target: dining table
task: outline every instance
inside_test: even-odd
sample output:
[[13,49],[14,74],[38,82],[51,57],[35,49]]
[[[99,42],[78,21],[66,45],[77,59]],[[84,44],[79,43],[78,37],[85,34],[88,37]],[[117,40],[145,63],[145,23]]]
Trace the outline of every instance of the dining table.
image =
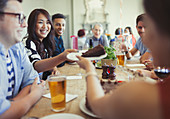
[[[94,119],[98,117],[92,116],[90,115],[85,112],[83,112],[81,108],[79,107],[83,105],[80,105],[82,100],[85,99],[86,95],[86,84],[85,75],[85,71],[82,69],[75,63],[70,64],[66,63],[63,67],[58,68],[58,69],[62,75],[71,76],[78,76],[82,78],[76,79],[77,78],[73,79],[67,80],[67,87],[66,92],[69,94],[78,95],[77,98],[74,99],[66,103],[66,108],[64,111],[60,112],[56,112],[52,111],[51,103],[51,99],[43,96],[42,97],[28,112],[27,114],[22,117],[22,119],[30,119],[30,117],[36,117],[41,119],[43,117],[48,116],[46,115],[57,114],[66,113],[79,115],[80,116],[86,119]],[[120,70],[119,68],[116,68],[115,72],[116,76],[116,79],[119,79],[128,80],[128,73]],[[132,64],[132,65],[136,64],[140,64],[139,59],[135,58],[137,59],[133,59],[126,61],[126,64]],[[98,75],[100,80],[102,79],[102,74],[103,70],[99,68],[95,70],[96,71]],[[50,92],[49,90],[47,80],[46,83],[46,87],[47,87],[44,93],[45,94],[49,93]],[[134,68],[142,69],[146,67],[143,65],[138,65]],[[126,68],[126,65],[125,66]]]

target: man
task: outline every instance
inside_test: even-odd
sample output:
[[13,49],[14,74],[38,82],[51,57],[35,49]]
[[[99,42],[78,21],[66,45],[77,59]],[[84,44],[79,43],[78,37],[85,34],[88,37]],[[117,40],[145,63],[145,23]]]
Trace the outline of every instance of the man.
[[[56,56],[63,52],[65,51],[63,50],[65,50],[63,41],[62,36],[65,30],[66,20],[65,22],[66,17],[62,14],[58,13],[59,14],[54,14],[52,17],[53,24],[55,31],[55,38],[54,38],[56,43],[55,46],[55,50],[53,54],[53,56]],[[62,63],[57,66],[57,67],[61,67],[64,66],[65,62]]]
[[85,45],[88,44],[90,45],[90,40],[92,40],[93,46],[94,47],[100,44],[104,46],[110,47],[109,46],[109,42],[106,36],[101,34],[103,34],[103,26],[101,24],[97,23],[92,27],[93,36],[89,38],[86,39]]
[[44,89],[45,82],[43,81],[39,85],[37,84],[38,80],[38,73],[35,71],[30,62],[22,44],[23,43],[19,43],[22,38],[22,34],[23,28],[24,28],[28,25],[25,22],[25,16],[23,15],[23,11],[21,5],[22,0],[1,0],[0,3],[0,119],[8,118],[11,119],[21,118],[35,103],[39,100],[43,93]]
[[122,45],[122,50],[123,48],[126,53],[127,58],[129,59],[133,56],[139,51],[140,51],[141,59],[140,57],[140,62],[142,63],[146,62],[144,61],[147,60],[151,59],[152,56],[151,55],[149,51],[145,45],[143,44],[142,40],[144,36],[145,32],[145,27],[144,22],[145,14],[142,14],[138,16],[136,20],[136,28],[140,37],[136,43],[134,47],[135,48],[132,48],[129,52],[128,49],[125,45]]

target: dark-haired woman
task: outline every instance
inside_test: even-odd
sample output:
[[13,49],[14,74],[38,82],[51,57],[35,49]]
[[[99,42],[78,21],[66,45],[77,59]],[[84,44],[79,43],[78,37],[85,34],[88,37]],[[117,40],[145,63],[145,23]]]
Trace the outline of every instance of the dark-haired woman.
[[34,9],[29,16],[28,21],[28,36],[26,40],[23,40],[24,43],[27,50],[27,55],[28,53],[29,58],[33,65],[36,71],[37,70],[39,72],[44,72],[43,75],[42,79],[46,79],[48,75],[53,74],[57,74],[58,72],[56,66],[66,60],[66,54],[75,50],[67,50],[59,55],[55,57],[51,58],[53,52],[55,47],[54,44],[55,44],[54,37],[54,28],[53,28],[49,13],[46,10],[42,9]]

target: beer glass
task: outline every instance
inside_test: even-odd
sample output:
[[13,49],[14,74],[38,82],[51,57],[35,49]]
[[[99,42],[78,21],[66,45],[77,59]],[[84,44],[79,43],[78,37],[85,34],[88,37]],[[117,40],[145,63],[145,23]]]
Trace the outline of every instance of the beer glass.
[[51,75],[49,76],[48,77],[48,82],[50,91],[51,97],[52,110],[56,112],[64,111],[66,106],[66,76],[60,75]]
[[125,66],[125,53],[123,52],[118,52],[120,53],[116,54],[117,60],[117,64],[123,66]]

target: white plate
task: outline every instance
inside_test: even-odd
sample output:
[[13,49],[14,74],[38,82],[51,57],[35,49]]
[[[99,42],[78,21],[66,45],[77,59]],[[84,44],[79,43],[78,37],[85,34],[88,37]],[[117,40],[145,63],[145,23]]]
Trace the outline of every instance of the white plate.
[[[79,59],[75,56],[81,56],[83,54],[81,52],[77,52],[75,53],[74,51],[73,53],[69,53],[67,56],[68,59],[74,61],[78,61]],[[108,55],[107,54],[106,52],[105,54],[97,57],[83,57],[89,60],[99,60],[104,58]]]
[[84,97],[80,102],[79,106],[81,111],[90,116],[97,118],[100,118],[94,114],[92,113],[94,112],[92,112],[86,108],[85,103],[86,100],[85,99]]
[[74,53],[69,53],[67,56],[68,59],[74,61],[78,61],[79,59],[75,56],[81,56],[83,54],[79,52],[72,52]]
[[86,119],[78,115],[67,113],[61,113],[59,114],[54,114],[43,117],[40,119]]

